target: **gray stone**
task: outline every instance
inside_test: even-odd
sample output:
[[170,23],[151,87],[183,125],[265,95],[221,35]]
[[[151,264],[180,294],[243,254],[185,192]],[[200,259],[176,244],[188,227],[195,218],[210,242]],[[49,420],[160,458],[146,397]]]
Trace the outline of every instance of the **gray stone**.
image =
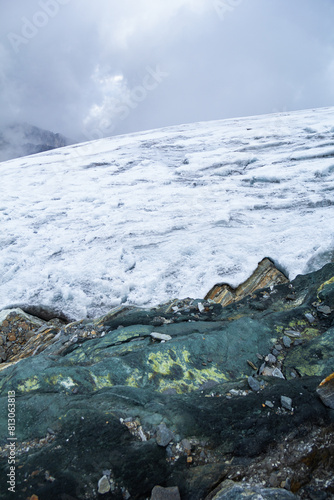
[[263,373],[266,368],[266,364],[264,363],[262,363],[260,367],[258,373],[260,374],[258,375],[263,375]]
[[164,341],[168,341],[172,339],[172,337],[171,336],[167,334],[163,334],[158,332],[151,332],[150,336],[154,339],[157,340]]
[[285,333],[285,335],[289,335],[287,336],[294,338],[299,337],[301,336],[300,332],[293,330],[286,330]]
[[290,411],[292,411],[292,399],[288,397],[284,396],[281,396],[281,406],[286,409]]
[[318,307],[317,308],[318,312],[320,312],[326,315],[330,314],[331,312],[331,308],[328,306],[320,306]]
[[181,500],[181,498],[178,487],[172,487],[164,488],[160,486],[155,486],[152,491],[150,500]]
[[167,427],[165,423],[161,423],[158,427],[158,429],[156,435],[156,441],[159,446],[165,447],[174,439],[174,435],[172,431]]
[[268,354],[265,358],[265,360],[270,366],[276,363],[277,359],[273,354]]
[[191,451],[192,446],[191,445],[190,441],[187,439],[183,439],[181,442],[182,447],[185,452],[190,453]]
[[283,336],[283,343],[286,348],[290,348],[291,344],[291,340],[288,336],[284,335],[286,336]]
[[198,303],[198,309],[201,314],[205,309],[205,308],[202,303]]
[[272,373],[272,376],[284,379],[285,378],[283,374],[279,368],[275,368]]
[[266,366],[261,366],[259,373],[260,375],[267,376],[273,376],[273,373],[274,369],[275,368],[264,365]]
[[305,316],[307,320],[308,320],[310,324],[313,324],[316,320],[312,314],[310,313],[306,313]]
[[252,485],[245,483],[236,483],[231,480],[227,480],[222,483],[223,485],[222,489],[211,499],[214,500],[238,500],[242,499],[255,500],[295,500],[298,498],[292,493],[281,488],[265,488],[259,485]]
[[258,392],[260,389],[260,384],[254,377],[250,376],[248,378],[248,384],[251,389],[255,392]]
[[110,483],[106,475],[103,475],[98,482],[98,493],[100,494],[104,494],[109,492],[111,488],[110,485]]

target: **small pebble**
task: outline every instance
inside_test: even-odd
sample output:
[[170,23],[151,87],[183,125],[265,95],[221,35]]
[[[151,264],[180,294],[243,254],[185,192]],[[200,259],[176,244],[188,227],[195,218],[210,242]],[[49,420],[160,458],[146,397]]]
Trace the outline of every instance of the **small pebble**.
[[306,312],[305,317],[309,322],[311,324],[313,324],[316,320],[312,314],[311,313],[307,313]]
[[292,399],[288,397],[284,396],[281,396],[281,406],[286,409],[290,411],[292,411]]
[[331,308],[328,306],[321,306],[317,307],[317,310],[322,313],[326,315],[331,313]]
[[283,336],[283,343],[286,348],[290,348],[291,344],[291,340],[288,336],[284,335],[286,336]]
[[167,341],[172,339],[172,337],[170,335],[164,334],[157,332],[152,332],[150,335],[153,339],[163,341]]
[[293,338],[298,337],[302,336],[301,335],[300,332],[293,330],[287,330],[286,332],[285,330],[285,335],[289,335],[288,336]]
[[98,482],[98,493],[103,495],[104,494],[109,492],[111,488],[110,485],[110,483],[106,475],[103,475]]
[[259,369],[258,371],[259,375],[263,374],[264,369],[265,371],[266,365],[267,364],[263,363],[262,364]]
[[283,374],[279,368],[275,368],[272,373],[272,377],[273,376],[280,378],[285,379],[284,375]]
[[198,303],[198,309],[201,314],[205,309],[205,308],[202,303]]
[[159,446],[163,447],[167,447],[168,444],[174,439],[174,435],[172,431],[167,427],[165,423],[161,423],[158,427],[157,433],[156,436],[156,441]]
[[255,392],[258,392],[260,389],[260,385],[259,383],[254,377],[250,376],[248,378],[248,384],[251,389]]
[[269,408],[273,408],[274,406],[274,404],[270,401],[265,401],[265,405],[269,407]]
[[270,365],[272,365],[276,363],[277,359],[273,354],[269,354],[265,357],[265,361]]

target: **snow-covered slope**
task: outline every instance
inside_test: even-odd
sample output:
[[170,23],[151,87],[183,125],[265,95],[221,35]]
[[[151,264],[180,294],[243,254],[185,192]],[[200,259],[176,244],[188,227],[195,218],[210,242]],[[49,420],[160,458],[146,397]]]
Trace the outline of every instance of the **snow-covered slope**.
[[334,257],[334,107],[304,111],[185,125],[106,139],[64,148],[0,164],[1,186],[0,215],[1,225],[0,248],[0,307],[15,302],[51,305],[77,317],[100,314],[119,304],[154,305],[175,297],[203,297],[214,283],[226,281],[235,286],[247,278],[264,256],[270,257],[291,277],[316,269]]

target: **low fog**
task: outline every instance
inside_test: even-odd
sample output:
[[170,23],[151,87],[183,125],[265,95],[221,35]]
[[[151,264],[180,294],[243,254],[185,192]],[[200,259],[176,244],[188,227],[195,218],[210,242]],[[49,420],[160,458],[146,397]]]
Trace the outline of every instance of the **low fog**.
[[334,104],[334,1],[322,0],[321,5],[313,0],[174,0],[168,2],[143,0],[29,0],[2,3],[0,20],[1,36],[0,44],[1,126],[16,122],[26,122],[64,135],[74,141],[80,141],[183,123],[325,106]]

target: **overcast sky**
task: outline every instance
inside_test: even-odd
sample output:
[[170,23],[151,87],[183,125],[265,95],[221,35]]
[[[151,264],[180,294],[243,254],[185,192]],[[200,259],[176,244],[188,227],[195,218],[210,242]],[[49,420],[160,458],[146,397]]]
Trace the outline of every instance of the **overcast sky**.
[[0,105],[1,121],[24,121],[65,135],[76,140],[89,139],[183,123],[334,105],[334,0],[1,0],[0,10]]

